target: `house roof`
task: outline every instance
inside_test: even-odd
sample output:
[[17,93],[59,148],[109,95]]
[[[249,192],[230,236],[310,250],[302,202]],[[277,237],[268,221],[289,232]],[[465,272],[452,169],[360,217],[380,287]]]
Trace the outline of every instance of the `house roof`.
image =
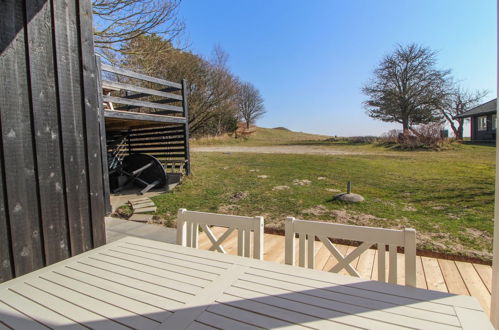
[[458,115],[454,118],[464,118],[482,115],[493,113],[495,113],[497,108],[497,98],[496,98],[480,105],[465,112],[460,115]]

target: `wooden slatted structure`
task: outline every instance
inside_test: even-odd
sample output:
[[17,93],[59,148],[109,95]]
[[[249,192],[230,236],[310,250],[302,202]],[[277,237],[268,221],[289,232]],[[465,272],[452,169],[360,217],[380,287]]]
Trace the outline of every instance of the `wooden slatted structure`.
[[108,152],[112,153],[116,147],[122,147],[121,157],[137,153],[149,154],[159,159],[167,170],[184,171],[186,175],[190,174],[188,108],[186,82],[177,83],[153,77],[118,67],[102,64],[102,87],[104,91],[103,102],[108,105],[104,111],[106,132],[108,137]]
[[[285,222],[286,234],[286,263],[294,266],[295,258],[295,237],[298,233],[299,241],[298,249],[299,253],[298,265],[302,267],[314,268],[315,262],[315,252],[314,248],[317,237],[338,262],[329,271],[336,272],[344,269],[352,276],[360,277],[360,274],[349,264],[358,257],[375,244],[378,251],[377,268],[379,281],[384,282],[397,283],[398,266],[397,247],[403,247],[404,251],[405,277],[405,285],[416,287],[416,233],[414,229],[399,230],[328,223],[318,221],[298,220],[293,217],[288,217]],[[359,246],[347,253],[340,252],[330,238],[351,240],[361,242]],[[386,245],[389,246],[387,262],[386,260]]]
[[[491,312],[491,298],[492,266],[486,265],[420,256],[416,256],[416,287],[426,289],[464,295],[470,295],[476,298],[487,313]],[[378,249],[368,249],[359,256],[350,262],[350,266],[357,271],[362,279],[378,280]],[[285,236],[270,234],[265,233],[264,238],[264,260],[279,263],[285,263]],[[319,241],[315,241],[313,251],[315,258],[314,269],[328,271],[338,264],[338,260],[333,256],[325,245]],[[237,233],[231,233],[222,243],[225,253],[237,255]],[[401,285],[405,284],[405,256],[401,253],[397,253],[397,266],[400,270],[397,274],[396,283]],[[205,233],[199,233],[198,249],[208,250],[213,244]],[[358,247],[339,244],[335,244],[337,248],[343,255],[348,255]],[[218,237],[223,236],[227,229],[220,227],[212,227],[211,231]],[[295,244],[295,259],[294,264],[299,265],[299,245]],[[338,274],[350,275],[347,270],[341,269]],[[387,273],[390,267],[387,263],[385,270]]]
[[[217,251],[222,253],[226,253],[222,245],[225,239],[233,233],[237,231],[237,248],[239,256],[250,257],[257,259],[263,259],[263,236],[264,218],[260,216],[252,217],[235,216],[193,211],[189,211],[185,209],[179,209],[177,220],[177,244],[184,246],[198,248],[199,229],[208,237],[212,244],[209,248],[210,251]],[[210,226],[215,226],[228,228],[226,232],[218,237],[211,231]]]
[[104,215],[106,204],[102,159],[100,118],[96,59],[94,55],[91,0],[5,0],[0,2],[0,216],[0,282],[26,273],[104,244],[105,240]]
[[399,286],[296,267],[238,257],[133,237],[127,237],[60,263],[0,285],[0,328],[5,329],[150,329],[211,329],[379,329],[492,329],[491,324],[474,298]]

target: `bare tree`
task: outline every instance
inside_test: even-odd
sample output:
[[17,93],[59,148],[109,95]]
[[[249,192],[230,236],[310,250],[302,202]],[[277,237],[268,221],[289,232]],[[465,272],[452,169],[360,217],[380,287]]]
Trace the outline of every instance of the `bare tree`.
[[392,54],[387,55],[381,62],[374,72],[374,78],[361,90],[370,98],[363,103],[370,117],[387,122],[396,122],[402,124],[404,134],[407,135],[414,125],[425,124],[441,120],[439,111],[446,95],[445,91],[446,81],[449,71],[436,69],[436,53],[428,48],[415,44],[405,46],[399,45]]
[[264,105],[264,101],[259,92],[257,88],[250,83],[246,82],[240,83],[237,100],[238,99],[239,112],[240,116],[244,119],[247,128],[266,112]]
[[456,138],[461,140],[463,137],[463,130],[464,118],[456,118],[456,116],[460,115],[478,105],[489,92],[485,90],[480,90],[472,91],[464,89],[459,86],[455,86],[448,94],[446,99],[440,111],[450,126]]
[[121,53],[125,53],[131,50],[123,48],[127,42],[140,36],[152,33],[160,35],[166,40],[171,42],[177,38],[184,29],[184,24],[178,18],[177,11],[181,0],[93,0],[94,28],[94,37],[97,50],[103,55],[109,58]]
[[191,134],[195,136],[219,134],[233,128],[236,119],[238,110],[236,97],[238,84],[236,79],[227,66],[228,55],[219,47],[215,47],[213,55],[209,60],[187,51],[171,48],[169,52],[159,53],[153,51],[141,53],[141,49],[155,49],[170,48],[170,43],[157,35],[153,34],[135,38],[127,43],[127,47],[130,51],[125,56],[123,63],[125,67],[157,77],[172,81],[179,81],[186,78],[189,98],[189,122]]

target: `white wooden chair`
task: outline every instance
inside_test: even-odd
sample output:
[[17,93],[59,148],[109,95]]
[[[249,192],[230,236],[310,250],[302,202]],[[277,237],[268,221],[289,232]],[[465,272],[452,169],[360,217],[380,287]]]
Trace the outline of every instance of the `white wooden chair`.
[[[389,267],[388,282],[397,284],[397,246],[404,247],[405,261],[405,285],[415,287],[416,283],[416,233],[414,229],[395,230],[379,228],[348,225],[302,220],[298,220],[292,217],[287,217],[285,224],[285,263],[293,266],[295,259],[295,234],[298,234],[299,241],[298,258],[299,266],[303,267],[314,268],[314,243],[316,236],[320,240],[336,259],[338,263],[328,271],[337,272],[344,269],[352,276],[360,277],[359,273],[349,264],[373,245],[377,245],[378,253],[377,263],[378,271],[378,280],[386,283],[385,258],[387,244],[389,248]],[[363,242],[357,248],[347,255],[343,255],[329,238],[357,241]]]
[[[179,209],[177,219],[177,244],[184,246],[198,248],[198,236],[199,228],[204,232],[212,244],[209,250],[223,253],[227,253],[221,244],[237,229],[238,234],[237,246],[238,248],[238,256],[251,257],[262,260],[263,259],[264,221],[263,217],[259,216],[255,217],[248,217],[228,215],[191,211],[184,209]],[[209,226],[227,227],[227,230],[217,238]],[[253,236],[253,252],[251,256],[251,236]]]

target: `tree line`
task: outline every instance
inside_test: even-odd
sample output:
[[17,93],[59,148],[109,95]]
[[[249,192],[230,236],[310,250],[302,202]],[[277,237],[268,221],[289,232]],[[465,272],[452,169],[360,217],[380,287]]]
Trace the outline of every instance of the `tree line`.
[[447,122],[457,139],[463,139],[463,131],[464,119],[456,117],[478,105],[488,93],[487,91],[465,89],[451,75],[451,71],[447,69],[441,69],[437,67],[437,53],[429,48],[416,44],[398,45],[393,52],[385,56],[374,71],[372,79],[361,89],[368,98],[364,103],[367,113],[371,117],[386,122],[393,122],[402,124],[402,135],[417,134],[416,126],[437,123],[443,124]]
[[266,112],[260,91],[251,83],[242,80],[230,71],[228,64],[228,54],[219,46],[215,46],[211,56],[207,58],[192,52],[183,44],[182,34],[185,30],[185,24],[179,19],[178,10],[181,0],[93,0],[94,22],[94,37],[97,52],[109,62],[156,77],[172,81],[179,81],[186,79],[189,98],[189,121],[191,136],[217,135],[236,131],[239,121],[244,121],[248,128]]

